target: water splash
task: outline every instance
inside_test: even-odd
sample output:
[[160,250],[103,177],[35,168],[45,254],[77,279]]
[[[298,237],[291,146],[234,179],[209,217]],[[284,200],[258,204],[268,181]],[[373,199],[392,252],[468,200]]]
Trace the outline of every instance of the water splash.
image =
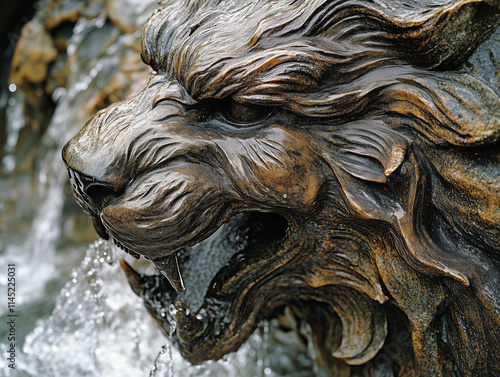
[[174,377],[173,366],[173,361],[172,350],[170,344],[165,344],[162,348],[155,360],[153,369],[150,373],[150,377]]
[[[117,261],[118,250],[105,241],[99,240],[90,246],[80,266],[72,271],[69,280],[59,294],[53,313],[48,319],[41,321],[38,325],[28,336],[22,351],[18,356],[18,369],[7,376],[17,376],[22,373],[27,376],[75,377],[88,376],[119,377],[136,375],[141,376],[152,364],[155,353],[165,341],[158,331],[153,321],[144,308],[141,300],[132,293]],[[7,346],[0,344],[0,349]]]
[[[116,260],[126,255],[110,243],[100,240],[90,246],[80,266],[72,271],[69,280],[59,294],[52,315],[39,323],[27,337],[25,345],[17,357],[17,370],[11,370],[6,367],[4,360],[0,360],[0,370],[7,371],[5,377],[22,376],[81,377],[85,376],[102,377],[143,376],[158,377],[222,377],[227,376],[250,377],[311,377],[314,366],[308,355],[307,347],[295,332],[283,332],[274,321],[263,322],[259,328],[239,350],[216,362],[211,361],[198,365],[190,365],[180,354],[161,334],[157,326],[144,307],[141,299],[133,294]],[[0,352],[5,354],[8,346],[0,343]],[[157,350],[161,350],[153,362]]]

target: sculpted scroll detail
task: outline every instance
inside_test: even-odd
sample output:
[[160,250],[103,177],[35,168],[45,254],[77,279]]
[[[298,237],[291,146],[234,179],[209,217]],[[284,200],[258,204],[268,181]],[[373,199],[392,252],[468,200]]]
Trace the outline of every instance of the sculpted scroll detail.
[[[500,256],[500,166],[499,162],[500,112],[500,3],[496,1],[310,1],[253,1],[249,2],[189,1],[165,2],[147,23],[143,34],[142,59],[155,70],[142,91],[129,101],[117,103],[97,113],[62,151],[78,203],[92,218],[100,237],[111,238],[128,253],[150,259],[165,277],[141,275],[123,261],[123,266],[133,288],[168,335],[171,324],[159,312],[174,303],[176,326],[173,337],[185,357],[194,363],[217,358],[237,349],[262,319],[284,306],[294,307],[299,318],[312,324],[316,345],[333,375],[460,376],[493,376],[500,373]],[[203,262],[208,265],[193,283],[181,276]],[[202,256],[209,249],[215,254]]]

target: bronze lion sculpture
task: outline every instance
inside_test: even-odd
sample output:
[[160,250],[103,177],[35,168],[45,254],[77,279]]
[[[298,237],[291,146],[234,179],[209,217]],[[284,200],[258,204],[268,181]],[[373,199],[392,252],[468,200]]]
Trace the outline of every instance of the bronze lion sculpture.
[[188,360],[196,363],[234,351],[248,338],[260,320],[289,305],[314,329],[314,342],[333,375],[408,376],[500,376],[500,89],[500,1],[469,0],[393,0],[226,1],[165,1],[144,27],[141,58],[155,70],[143,90],[131,100],[114,104],[96,114],[64,148],[63,155],[78,204],[91,216],[99,236],[111,239],[130,254],[151,260],[163,275],[144,276],[123,263],[133,289],[143,298],[146,306]]

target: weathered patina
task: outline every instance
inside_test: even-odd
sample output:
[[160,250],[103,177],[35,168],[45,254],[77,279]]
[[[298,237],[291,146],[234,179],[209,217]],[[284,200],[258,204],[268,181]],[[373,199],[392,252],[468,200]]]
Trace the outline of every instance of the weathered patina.
[[[165,1],[144,27],[142,59],[155,70],[143,90],[129,101],[117,103],[97,113],[62,151],[78,203],[91,216],[99,236],[112,239],[130,254],[150,259],[164,275],[144,276],[122,263],[132,285],[165,332],[170,333],[184,356],[192,362],[215,359],[237,349],[261,320],[287,305],[314,328],[314,341],[332,375],[437,376],[495,376],[500,374],[500,140],[500,1],[465,0],[214,1]],[[215,231],[218,238],[209,250],[219,250],[226,260],[190,286],[201,293],[200,303],[186,301],[182,273],[199,260],[197,254]],[[164,313],[174,303],[175,329]]]

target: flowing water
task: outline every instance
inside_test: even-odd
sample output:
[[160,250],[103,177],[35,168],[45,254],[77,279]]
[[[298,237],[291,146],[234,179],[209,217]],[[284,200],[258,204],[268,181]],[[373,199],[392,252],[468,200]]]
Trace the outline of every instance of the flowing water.
[[[229,355],[220,361],[194,366],[185,361],[171,344],[159,331],[157,326],[144,308],[141,300],[132,293],[116,259],[123,256],[120,251],[107,242],[100,240],[90,245],[82,262],[69,275],[69,279],[58,295],[51,315],[39,321],[36,326],[27,336],[22,349],[17,351],[16,370],[7,369],[4,360],[0,360],[0,372],[7,376],[59,376],[63,377],[92,376],[112,377],[133,376],[167,377],[172,376],[311,376],[314,367],[299,339],[293,334],[279,332],[273,322],[264,322],[238,352]],[[7,344],[0,344],[1,353],[5,355],[8,350]],[[18,310],[22,318],[25,310],[21,304]]]
[[[25,103],[24,92],[11,85],[9,93],[1,93],[7,108],[7,135],[2,163],[4,175],[0,182],[0,253],[0,284],[3,293],[7,291],[7,265],[15,265],[16,295],[14,311],[9,312],[5,298],[0,305],[1,324],[0,341],[0,376],[48,376],[52,377],[89,376],[99,377],[148,376],[155,377],[188,376],[303,376],[322,375],[313,362],[314,355],[294,333],[282,333],[273,321],[263,323],[238,352],[228,355],[221,360],[194,366],[185,361],[159,330],[139,299],[131,290],[117,262],[123,256],[121,251],[105,241],[85,242],[63,242],[72,225],[70,217],[66,215],[69,197],[66,172],[60,156],[62,147],[82,126],[93,110],[89,103],[94,103],[105,88],[112,85],[122,62],[115,52],[131,42],[101,17],[78,20],[74,27],[67,50],[69,71],[66,86],[57,88],[51,96],[56,105],[47,128],[37,146],[34,168],[27,172],[19,169],[19,158],[15,152],[21,141],[21,131],[28,121],[23,114]],[[6,322],[15,314],[15,369],[9,368],[7,358],[11,351]]]

